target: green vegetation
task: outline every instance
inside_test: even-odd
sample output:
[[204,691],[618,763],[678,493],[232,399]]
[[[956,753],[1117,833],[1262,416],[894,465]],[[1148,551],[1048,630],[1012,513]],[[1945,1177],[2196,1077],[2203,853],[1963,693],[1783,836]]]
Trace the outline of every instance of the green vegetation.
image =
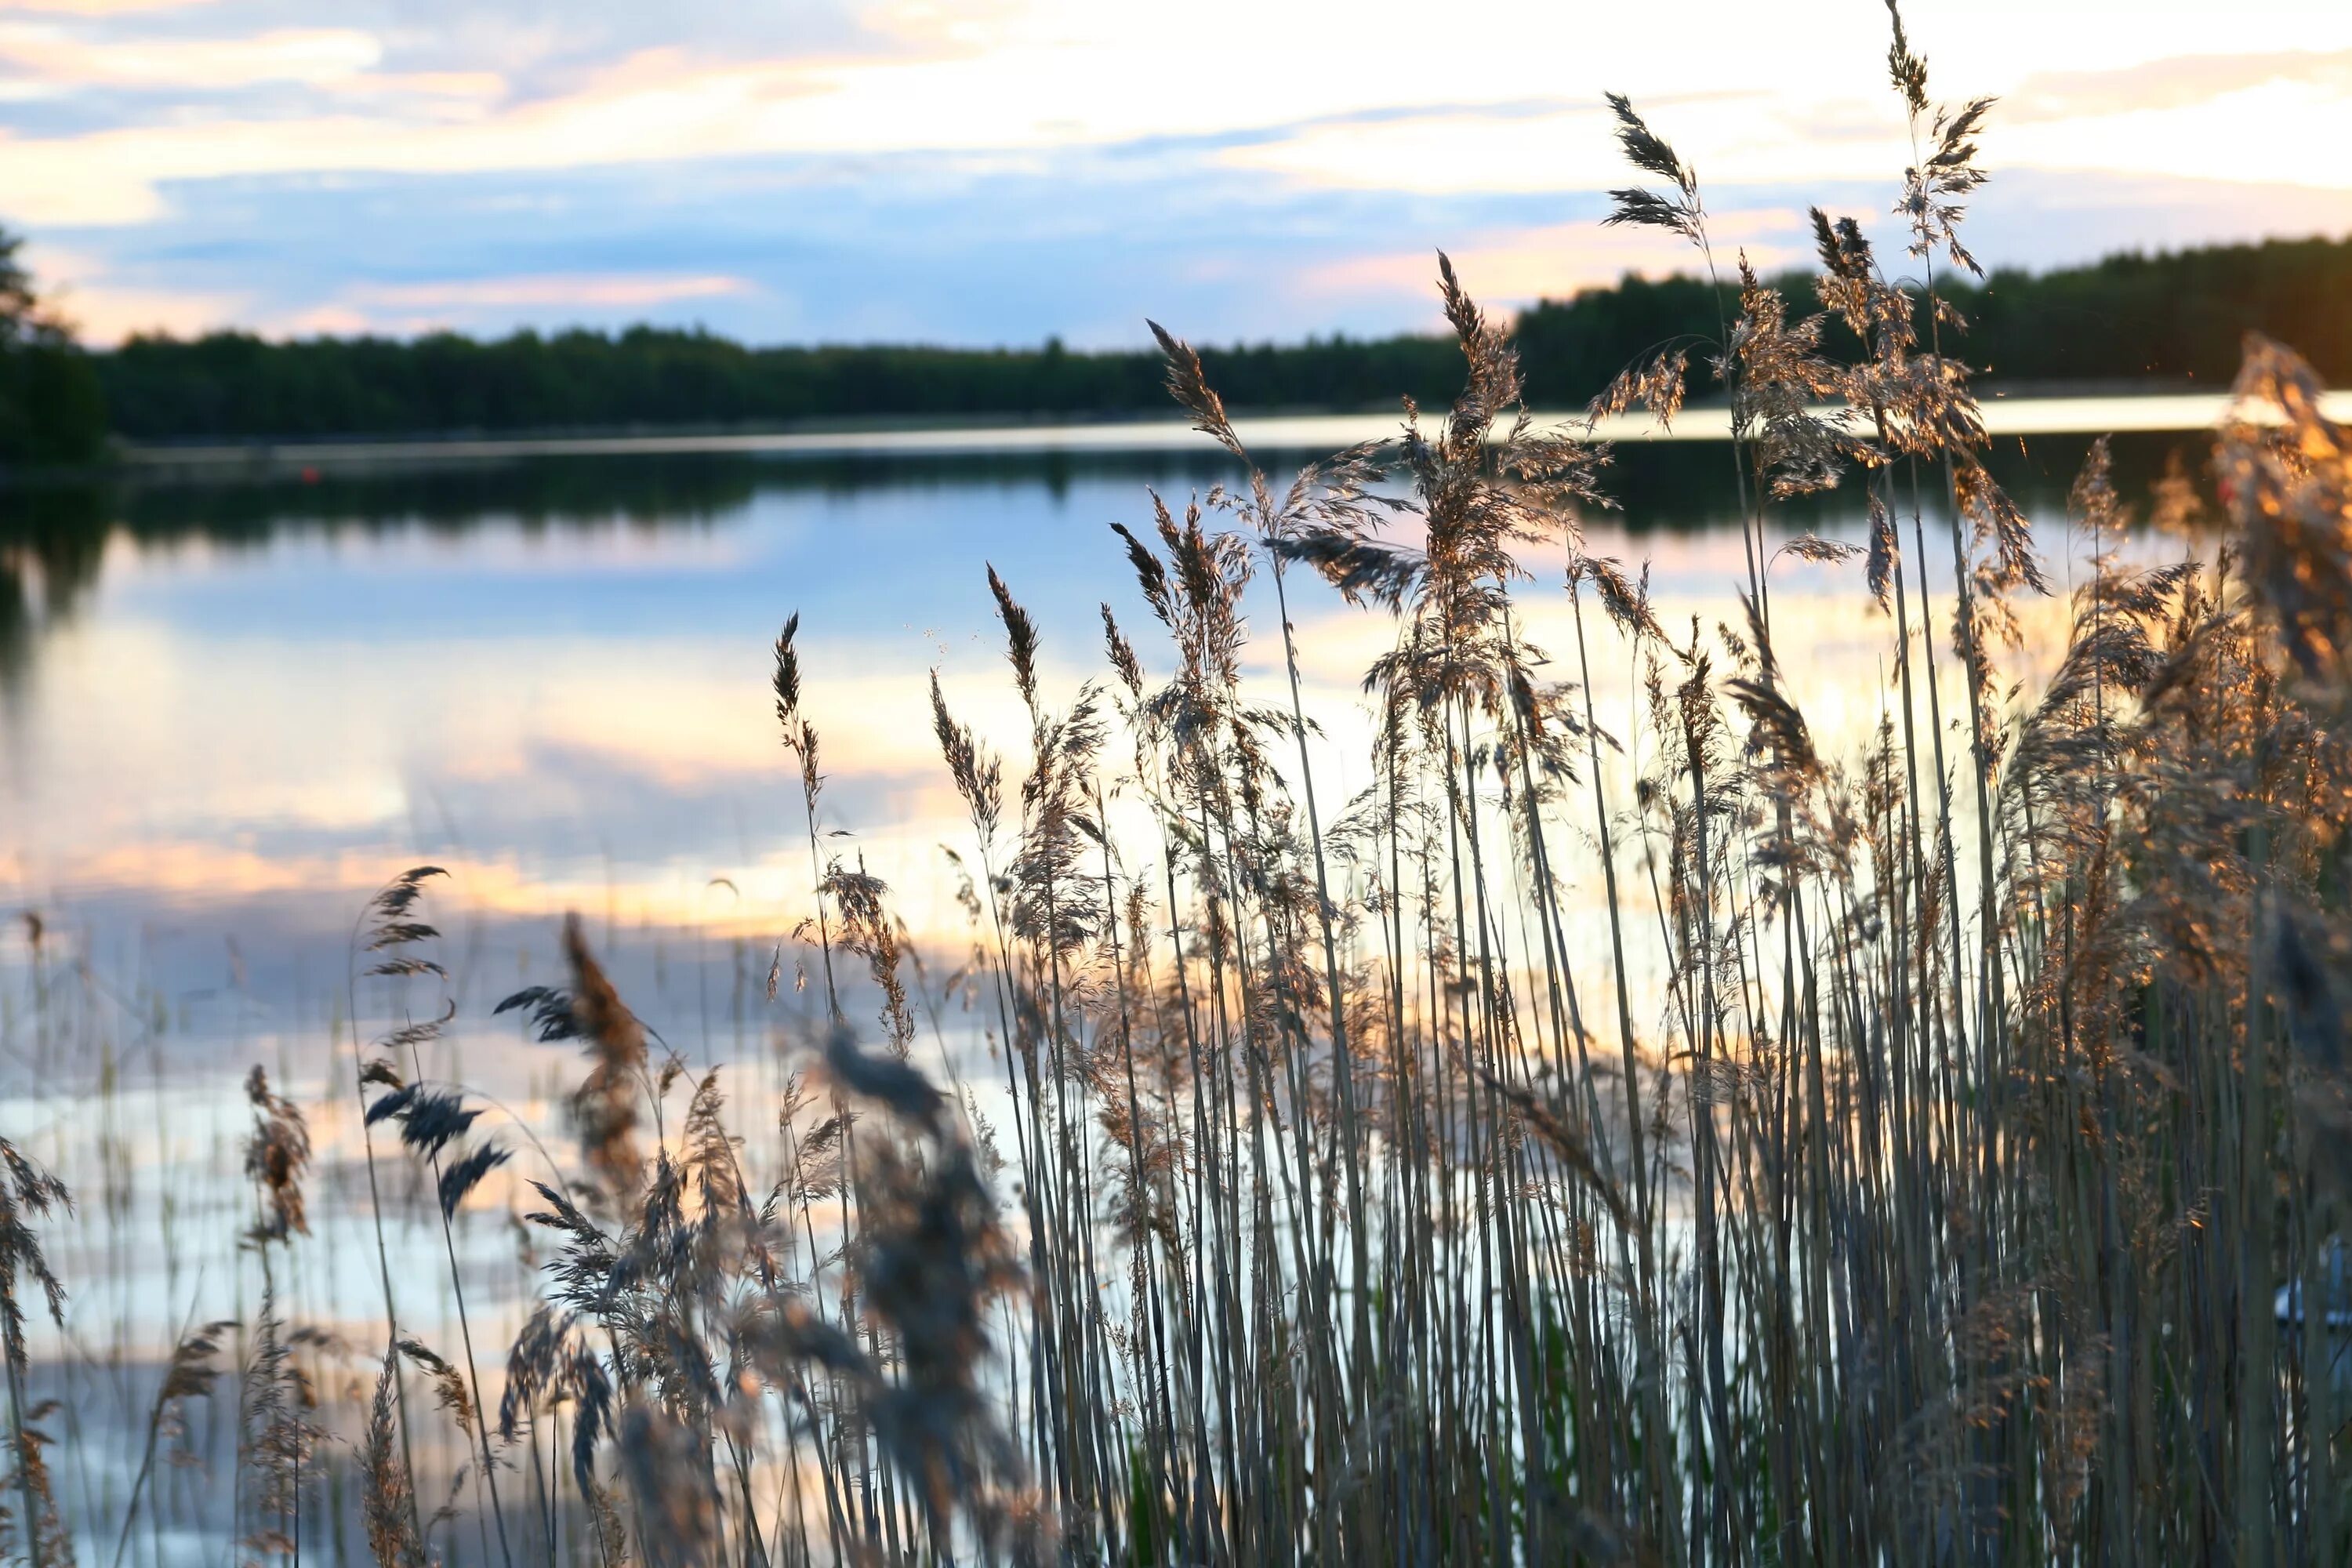
[[0,472],[19,466],[89,463],[102,452],[107,430],[102,394],[89,356],[76,347],[65,327],[40,303],[29,275],[16,259],[22,238],[0,229]]
[[[277,343],[233,331],[191,340],[142,337],[96,359],[117,430],[133,439],[780,423],[845,416],[1116,416],[1160,408],[1160,365],[1152,353],[906,347],[750,347],[706,333],[637,326],[622,332],[519,333],[489,342],[443,333],[414,340],[319,339]],[[2352,377],[2352,242],[2312,239],[2121,258],[2037,277],[2008,270],[1943,291],[1970,323],[1966,353],[2003,378],[2229,382],[2247,330],[2294,337],[2324,376]],[[1580,407],[1631,360],[1672,339],[1712,342],[1738,308],[1736,290],[1682,276],[1654,281],[1634,278],[1521,311],[1516,330],[1530,403],[1543,408]],[[1390,407],[1400,394],[1436,406],[1452,394],[1459,359],[1449,338],[1405,336],[1202,350],[1203,364],[1237,407]],[[1776,281],[1796,311],[1811,300],[1811,277],[1793,273]],[[1851,358],[1859,346],[1834,331],[1829,347]]]
[[[2153,498],[2178,560],[2128,560],[2133,508],[2095,446],[2070,497],[2063,576],[1991,472],[1970,383],[1857,230],[1822,219],[1814,313],[1742,277],[1725,363],[1745,547],[1736,624],[1668,624],[1641,574],[1587,550],[1583,520],[1610,504],[1605,451],[1515,418],[1528,394],[1509,337],[1440,263],[1460,383],[1444,413],[1281,479],[1256,474],[1202,357],[1163,334],[1166,382],[1195,425],[1256,479],[1171,508],[1118,544],[1156,626],[1101,621],[1102,676],[1075,684],[1012,585],[987,572],[1020,717],[1008,750],[919,691],[905,695],[969,815],[956,980],[995,1047],[958,1083],[928,963],[831,819],[800,619],[786,620],[768,667],[789,790],[769,833],[809,855],[802,921],[771,963],[769,1002],[794,963],[824,1011],[782,1083],[758,1060],[692,1073],[624,999],[576,918],[563,928],[562,970],[498,1007],[579,1051],[562,1139],[455,1080],[457,1014],[424,866],[386,884],[352,932],[352,1037],[331,1081],[343,1198],[374,1224],[384,1312],[355,1347],[281,1321],[277,1287],[310,1248],[305,1113],[254,1072],[235,1483],[191,1504],[135,1485],[108,1542],[117,1562],[167,1507],[215,1507],[196,1534],[290,1562],[361,1511],[375,1562],[694,1565],[846,1563],[2278,1563],[2343,1561],[2352,1545],[2342,1231],[2352,1152],[2352,436],[2322,417],[2310,367],[2257,339],[2237,385],[2276,419],[2226,431],[2216,456],[2231,515],[2209,527],[2174,482]],[[31,1401],[27,1321],[61,1309],[41,1243],[66,1222],[63,1187],[0,1145],[0,1272],[20,1554],[62,1563],[60,1410]],[[1857,744],[1831,754],[1801,710],[1775,595],[1804,563],[1853,573],[1851,635],[1882,649]],[[1335,799],[1303,696],[1292,606],[1328,590],[1380,620],[1354,798]],[[1920,153],[1901,185],[1918,261],[1966,268],[1956,224],[1985,102],[1935,114],[1898,21],[1889,64]],[[538,1309],[503,1348],[467,1311],[491,1268],[456,1239],[524,1172]],[[1654,188],[1619,193],[1617,217],[1708,242],[1696,177],[1622,100],[1620,141]],[[454,1321],[429,1348],[398,1310],[383,1228],[421,1220],[446,1250]],[[188,1432],[227,1326],[190,1327],[139,1428]],[[1864,545],[1781,534],[1781,509],[1856,475],[1867,495]],[[1618,376],[1603,405],[1671,415],[1685,390],[1680,348]],[[2025,616],[2049,625],[2055,668],[2014,689]],[[1843,363],[1821,351],[1831,318],[1861,347]]]

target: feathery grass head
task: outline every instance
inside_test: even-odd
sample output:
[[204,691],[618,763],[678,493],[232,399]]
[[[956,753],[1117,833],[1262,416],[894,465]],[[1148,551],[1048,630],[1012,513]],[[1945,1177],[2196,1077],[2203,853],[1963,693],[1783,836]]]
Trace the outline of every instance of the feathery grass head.
[[1652,131],[1626,96],[1612,92],[1605,97],[1617,124],[1617,136],[1622,152],[1635,167],[1668,181],[1674,189],[1671,196],[1641,187],[1612,190],[1612,209],[1603,225],[1662,227],[1696,244],[1705,244],[1704,218],[1696,174],[1664,139]]
[[409,918],[426,881],[448,875],[442,868],[428,865],[413,868],[399,874],[380,889],[362,916],[365,934],[364,952],[382,954],[366,972],[371,976],[401,978],[423,974],[442,975],[446,973],[438,963],[407,951],[439,935],[435,927]]
[[1887,56],[1890,80],[1906,103],[1908,112],[1915,117],[1924,114],[1927,109],[1926,61],[1913,52],[1906,36],[1897,0],[1886,0],[1892,28],[1892,37]]
[[2322,413],[2320,380],[2299,356],[2266,337],[2250,333],[2245,363],[2234,391],[2241,410],[2272,410],[2280,423],[2270,429],[2241,420],[2227,432],[2217,467],[2223,491],[2244,541],[2246,582],[2259,593],[2287,653],[2306,676],[2352,679],[2352,437]]
[[1002,763],[970,726],[955,721],[945,702],[937,670],[932,670],[929,684],[934,730],[951,779],[966,805],[983,847],[992,842],[1001,821],[1003,803]]
[[415,1528],[415,1500],[397,1428],[397,1351],[388,1349],[378,1374],[361,1447],[362,1517],[373,1561],[380,1568],[425,1568],[426,1557]]
[[[644,1162],[636,1142],[641,1093],[650,1087],[645,1026],[624,1003],[588,945],[581,920],[575,913],[566,915],[562,942],[572,981],[568,990],[531,986],[502,999],[494,1013],[528,1010],[541,1041],[580,1040],[591,1065],[589,1072],[567,1102],[597,1201],[625,1205],[643,1180]],[[436,1110],[428,1118],[425,1137],[439,1131],[447,1118]],[[473,1118],[459,1106],[460,1131]],[[472,1179],[488,1173],[485,1165]]]
[[19,1287],[28,1279],[42,1290],[48,1317],[60,1331],[65,1326],[66,1290],[48,1263],[32,1222],[72,1210],[72,1197],[68,1186],[5,1138],[0,1138],[0,1364],[5,1364],[9,1398],[8,1474],[0,1478],[13,1496],[0,1495],[0,1531],[13,1527],[28,1557],[71,1563],[71,1538],[58,1507],[45,1451],[53,1439],[41,1426],[58,1408],[53,1401],[22,1404],[31,1365]]
[[31,1222],[72,1210],[73,1196],[66,1184],[5,1138],[0,1138],[0,1328],[5,1328],[8,1361],[21,1374],[25,1369],[22,1346],[23,1319],[17,1302],[17,1282],[26,1277],[42,1289],[50,1318],[62,1327],[66,1291],[48,1266]]
[[263,1213],[247,1237],[257,1244],[284,1243],[295,1234],[310,1234],[301,1181],[311,1159],[311,1143],[305,1121],[299,1109],[270,1088],[265,1070],[257,1064],[248,1074],[246,1089],[256,1118],[245,1146],[245,1173],[257,1188]]
[[795,640],[800,625],[797,611],[787,619],[774,644],[774,663],[772,682],[777,720],[788,745],[793,743],[797,730],[801,695],[801,673]]
[[1037,709],[1036,660],[1040,640],[1034,619],[1013,598],[1009,589],[992,564],[986,568],[989,585],[1006,633],[1007,658],[1014,671],[1017,688],[1034,716]]
[[1245,461],[1247,455],[1232,426],[1221,397],[1209,384],[1198,353],[1188,344],[1154,321],[1146,321],[1166,360],[1165,384],[1171,397],[1195,417],[1195,427]]

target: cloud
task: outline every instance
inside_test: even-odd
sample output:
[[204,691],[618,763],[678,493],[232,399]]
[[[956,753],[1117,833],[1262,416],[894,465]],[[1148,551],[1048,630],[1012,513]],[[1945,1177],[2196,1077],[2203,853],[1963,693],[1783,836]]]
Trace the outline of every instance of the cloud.
[[[1418,192],[1310,185],[1278,171],[1233,167],[1189,144],[1008,153],[759,157],[515,174],[247,176],[165,186],[180,216],[166,223],[50,229],[40,274],[70,284],[69,306],[102,342],[131,327],[234,320],[268,332],[394,331],[697,323],[753,342],[1036,342],[1056,332],[1076,346],[1141,346],[1147,312],[1205,342],[1440,330],[1430,282],[1434,250],[1447,248],[1481,301],[1507,309],[1637,269],[1653,275],[1695,265],[1694,254],[1663,236],[1600,227],[1606,198],[1590,192]],[[2001,173],[1971,204],[1974,246],[1989,263],[2044,266],[2086,260],[2116,248],[2352,229],[2352,193],[2236,180],[2200,180],[2080,171]],[[1740,247],[1767,269],[1809,255],[1808,205],[1860,217],[1898,260],[1889,179],[1716,185],[1708,195],[1726,268]]]
[[[698,321],[761,339],[1136,342],[1146,309],[1181,314],[1204,338],[1425,326],[1427,251],[1454,247],[1498,304],[1685,261],[1672,247],[1584,227],[1624,171],[1600,104],[1602,87],[1628,89],[1700,171],[1720,235],[1769,266],[1806,243],[1788,216],[1815,199],[1880,222],[1910,150],[1885,78],[1879,23],[1842,0],[1801,0],[1778,13],[1697,0],[1672,18],[1676,47],[1662,50],[1659,17],[1499,0],[1483,26],[1431,29],[1417,0],[1361,0],[1343,30],[1313,7],[1200,0],[1172,19],[1085,0],[819,0],[782,9],[687,0],[667,7],[526,6],[514,0],[351,0],[325,27],[307,0],[217,0],[203,6],[0,5],[0,214],[76,255],[68,274],[97,336],[147,319],[183,330],[224,310],[267,331]],[[1977,208],[1978,249],[1990,260],[2041,263],[2148,241],[2328,227],[2352,184],[2352,9],[2253,0],[2231,13],[2232,56],[2205,57],[2209,8],[2151,3],[2122,31],[2096,4],[1987,0],[1989,19],[1913,16],[1940,88],[2007,93],[1984,145],[1998,178]]]
[[[1601,227],[1595,212],[1580,221],[1468,235],[1444,247],[1465,280],[1477,297],[1514,302],[1568,298],[1581,289],[1612,283],[1630,271],[1653,277],[1692,268],[1697,260],[1687,243],[1654,230]],[[1308,269],[1292,287],[1300,300],[1338,295],[1391,300],[1427,294],[1435,275],[1433,257],[1425,249],[1351,256]],[[1763,272],[1799,262],[1806,254],[1807,215],[1793,208],[1764,206],[1727,211],[1714,227],[1717,245],[1737,247]]]
[[11,92],[130,85],[199,90],[279,82],[320,83],[344,80],[371,70],[382,58],[381,42],[367,33],[348,29],[276,30],[247,37],[92,42],[53,26],[0,22],[0,67],[12,74]]
[[702,300],[748,292],[754,287],[745,279],[717,275],[671,276],[610,274],[550,274],[493,277],[426,283],[371,285],[353,289],[349,297],[356,303],[414,309],[492,307],[636,309],[688,300]]
[[2202,105],[2229,95],[2277,83],[2297,83],[2322,89],[2336,96],[2352,95],[2352,49],[2329,52],[2275,51],[2264,53],[2197,55],[2150,60],[2118,70],[2033,74],[2002,101],[2000,112],[2013,123],[2097,115],[2137,114]]
[[208,5],[213,0],[0,0],[0,16],[21,14],[68,16],[84,19],[151,14]]
[[160,331],[185,336],[235,323],[250,301],[246,290],[229,288],[202,289],[175,288],[164,283],[124,283],[110,278],[109,261],[100,253],[37,242],[26,247],[22,259],[45,284],[52,305],[86,340],[111,343],[138,331]]

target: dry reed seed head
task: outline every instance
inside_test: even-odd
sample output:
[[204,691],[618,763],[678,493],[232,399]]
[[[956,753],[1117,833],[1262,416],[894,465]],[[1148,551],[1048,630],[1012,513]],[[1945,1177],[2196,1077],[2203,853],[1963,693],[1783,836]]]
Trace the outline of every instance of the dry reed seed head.
[[179,1415],[187,1399],[212,1397],[221,1371],[215,1362],[226,1334],[240,1324],[235,1320],[225,1320],[205,1324],[188,1332],[178,1342],[157,1394],[158,1430],[177,1436],[185,1430]]
[[1034,716],[1036,710],[1036,661],[1039,641],[1035,625],[1025,610],[1019,605],[992,563],[986,567],[989,584],[1007,636],[1007,658],[1014,671],[1018,689]]
[[1875,460],[1872,447],[1848,429],[1851,415],[1843,408],[1824,416],[1816,411],[1817,403],[1842,386],[1840,369],[1819,353],[1823,317],[1816,314],[1790,323],[1781,292],[1759,280],[1743,252],[1739,263],[1741,310],[1717,374],[1732,387],[1734,433],[1749,442],[1750,464],[1770,496],[1777,499],[1834,488],[1847,464]]
[[1926,112],[1927,109],[1926,61],[1913,52],[1906,37],[1897,0],[1886,0],[1892,26],[1892,37],[1887,57],[1890,79],[1899,95],[1904,99],[1907,112],[1915,118]]
[[1638,407],[1649,413],[1663,429],[1669,429],[1685,400],[1689,348],[1676,347],[1627,367],[1587,405],[1585,428],[1591,431],[1604,418],[1618,416]]
[[2046,596],[2053,589],[2033,544],[2029,520],[1973,454],[1955,454],[1954,483],[1962,513],[1972,521],[1977,544],[1991,543],[1994,552],[1983,580],[1999,593],[2023,586]]
[[553,1390],[565,1347],[565,1334],[570,1320],[559,1320],[554,1309],[543,1300],[537,1304],[509,1350],[505,1383],[499,1401],[498,1429],[501,1441],[511,1445],[525,1422],[533,1419],[541,1403]]
[[[409,868],[393,879],[370,902],[373,926],[378,931],[399,925],[422,894],[424,883],[433,879],[447,877],[447,872],[441,867],[427,865]],[[389,944],[376,942],[372,947]]]
[[583,1153],[599,1194],[607,1202],[625,1205],[643,1182],[644,1163],[635,1138],[647,1069],[647,1048],[643,1026],[623,1002],[587,945],[581,919],[574,913],[566,916],[562,941],[572,980],[568,1004],[572,1031],[584,1041],[591,1069],[571,1100],[571,1112],[582,1142]]
[[397,1352],[388,1348],[375,1384],[360,1452],[362,1521],[373,1562],[380,1568],[425,1568],[425,1554],[415,1532],[415,1499],[397,1430]]
[[1166,359],[1165,384],[1171,397],[1195,417],[1194,428],[1218,441],[1229,451],[1246,461],[1246,454],[1230,423],[1220,395],[1210,386],[1197,353],[1157,322],[1146,321]]
[[365,1120],[372,1124],[393,1119],[401,1124],[403,1142],[414,1152],[429,1156],[437,1155],[447,1143],[465,1133],[481,1112],[467,1107],[458,1094],[431,1089],[417,1084],[407,1084],[378,1099],[369,1106]]
[[898,1374],[887,1379],[851,1343],[843,1345],[803,1312],[787,1312],[779,1323],[793,1352],[848,1371],[887,1454],[916,1487],[936,1537],[943,1537],[959,1504],[991,1545],[1000,1543],[1024,1483],[1017,1448],[994,1423],[980,1384],[981,1365],[988,1352],[987,1311],[993,1301],[1020,1287],[1021,1269],[968,1146],[941,1129],[920,1155],[884,1139],[860,1173],[859,1196],[864,1226],[856,1254],[865,1308],[887,1331],[897,1352]]
[[1121,632],[1111,608],[1106,601],[1099,607],[1105,636],[1107,653],[1116,675],[1129,694],[1130,701],[1139,705],[1142,700],[1144,679],[1140,663],[1131,644]]
[[464,1379],[456,1367],[413,1336],[404,1336],[396,1342],[396,1351],[421,1370],[434,1386],[437,1406],[449,1415],[463,1433],[472,1436],[477,1416]]
[[1894,209],[1906,217],[1913,233],[1910,254],[1926,259],[1941,247],[1952,263],[1980,278],[1984,270],[1958,237],[1967,209],[1957,200],[1984,184],[1987,176],[1975,162],[1979,150],[1972,138],[1979,132],[1995,100],[1983,96],[1965,103],[1956,111],[1939,108],[1930,129],[1931,150],[1923,163],[1906,170],[1904,193]]
[[1870,264],[1867,242],[1851,218],[1833,223],[1819,205],[1808,209],[1818,255],[1830,279],[1849,282],[1867,275]]
[[1400,612],[1423,579],[1427,561],[1421,552],[1335,531],[1307,531],[1280,541],[1275,548],[1280,558],[1309,565],[1350,605],[1375,604]]
[[903,1060],[911,1048],[916,1026],[900,964],[903,950],[898,926],[886,910],[887,884],[866,871],[861,852],[856,871],[849,871],[837,859],[832,862],[819,888],[820,896],[832,898],[842,913],[842,942],[850,952],[867,960],[868,973],[884,998],[880,1016],[894,1055]]
[[365,916],[366,931],[365,952],[387,954],[365,971],[372,977],[400,978],[426,974],[446,977],[441,963],[404,950],[439,936],[434,926],[407,919],[427,881],[448,874],[436,865],[411,868],[392,879],[371,900]]
[[772,686],[775,699],[775,712],[784,742],[788,748],[795,744],[801,691],[801,674],[794,642],[800,622],[797,611],[788,618],[774,645],[774,664]]
[[0,1481],[10,1485],[11,1496],[0,1499],[0,1533],[12,1524],[16,1531],[51,1561],[70,1563],[72,1541],[55,1498],[44,1451],[53,1439],[40,1426],[58,1407],[46,1400],[26,1411],[15,1403],[31,1373],[25,1316],[18,1294],[19,1280],[28,1279],[41,1288],[50,1320],[61,1331],[65,1326],[66,1290],[50,1268],[30,1220],[73,1208],[68,1188],[5,1138],[0,1137],[0,1363],[5,1363],[11,1396],[10,1470]]
[[2199,533],[2206,519],[2206,506],[2179,454],[2179,449],[2168,450],[2164,472],[2151,483],[2149,522],[2151,530],[2171,538],[2186,540]]
[[1664,635],[1652,610],[1647,594],[1648,567],[1645,563],[1639,581],[1627,578],[1621,566],[1613,558],[1580,555],[1571,565],[1576,577],[1592,583],[1607,614],[1631,637],[1665,641]]
[[258,1064],[250,1070],[246,1089],[256,1118],[243,1152],[245,1173],[257,1186],[264,1213],[248,1233],[248,1239],[257,1244],[289,1241],[293,1234],[310,1234],[301,1179],[310,1162],[311,1145],[307,1125],[299,1109],[271,1089],[265,1071]]
[[250,1480],[248,1495],[251,1529],[238,1542],[256,1553],[291,1552],[290,1527],[300,1512],[302,1477],[325,1433],[303,1414],[318,1403],[307,1377],[294,1361],[275,1305],[274,1288],[266,1279],[262,1307],[257,1321],[254,1346],[242,1376],[243,1395],[238,1429],[238,1463]]
[[[930,671],[930,693],[935,733],[959,794],[963,799],[983,846],[992,843],[1002,820],[1002,763],[985,749],[971,728],[954,721],[945,703],[937,669]],[[772,971],[770,996],[772,1000],[774,974]]]
[[1895,574],[1901,568],[1900,542],[1889,510],[1882,498],[1874,490],[1868,503],[1869,544],[1865,574],[1866,584],[1881,610],[1891,613],[1889,591]]
[[1647,126],[1626,96],[1612,92],[1604,96],[1617,124],[1616,133],[1622,152],[1635,167],[1671,182],[1678,197],[1671,202],[1645,190],[1612,191],[1615,205],[1603,226],[1629,223],[1667,228],[1695,241],[1701,240],[1697,183],[1695,172],[1680,159],[1673,148]]
[[13,1429],[5,1435],[10,1462],[0,1482],[0,1556],[61,1563],[69,1568],[74,1562],[74,1532],[58,1500],[47,1451],[58,1441],[47,1425],[65,1408],[57,1399],[45,1399],[21,1409],[12,1405]]
[[453,1217],[470,1194],[492,1171],[509,1163],[511,1152],[497,1144],[484,1143],[472,1149],[443,1168],[437,1183],[436,1195],[445,1218]]
[[[1163,624],[1174,628],[1176,612],[1166,569],[1157,555],[1123,524],[1113,522],[1109,528],[1125,542],[1127,552],[1147,605]],[[1154,492],[1151,498],[1157,513],[1163,518],[1167,517],[1165,505]]]
[[2321,413],[2321,384],[2307,364],[2291,351],[2258,334],[2249,334],[2246,361],[2233,392],[2240,405],[2268,405],[2283,422],[2271,431],[2240,421],[2226,433],[2216,468],[2242,542],[2245,579],[2274,619],[2286,650],[2306,679],[2326,674],[2340,684],[2352,677],[2352,448],[2344,431]]
[[1444,446],[1444,458],[1454,464],[1475,464],[1485,457],[1488,431],[1498,412],[1519,402],[1522,387],[1517,356],[1504,331],[1495,325],[1463,289],[1449,258],[1442,251],[1437,253],[1442,299],[1449,323],[1454,327],[1467,366],[1465,384],[1449,415]]

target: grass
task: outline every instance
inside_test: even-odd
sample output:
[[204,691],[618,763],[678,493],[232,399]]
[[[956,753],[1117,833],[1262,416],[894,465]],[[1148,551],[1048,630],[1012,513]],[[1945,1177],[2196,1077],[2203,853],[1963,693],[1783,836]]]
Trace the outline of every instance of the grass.
[[[1255,465],[1190,348],[1161,331],[1171,392],[1248,476],[1121,536],[1153,628],[1102,618],[1105,677],[1057,694],[1014,586],[988,574],[1028,732],[1009,758],[930,692],[942,762],[967,809],[971,960],[941,985],[861,862],[827,854],[819,731],[804,703],[796,616],[772,649],[775,709],[810,849],[810,916],[770,965],[772,1004],[792,957],[820,1005],[790,1076],[689,1069],[621,996],[576,919],[558,975],[500,1007],[584,1053],[560,1151],[426,1057],[443,1046],[428,866],[389,883],[356,928],[352,1015],[373,986],[398,1024],[352,1060],[384,1321],[357,1347],[281,1321],[279,1285],[304,1265],[310,1129],[257,1068],[250,1090],[252,1328],[192,1324],[144,1406],[137,1478],[104,1530],[115,1556],[186,1496],[149,1481],[159,1445],[182,1456],[224,1365],[236,1374],[230,1516],[200,1555],[284,1560],[765,1565],[820,1562],[2306,1563],[2347,1552],[2341,1227],[2347,1161],[2347,699],[2352,699],[2352,452],[2291,353],[2254,340],[2239,390],[2269,417],[2226,431],[2214,459],[2228,519],[2198,524],[2186,480],[2155,497],[2179,563],[2138,566],[2103,446],[2074,489],[2063,651],[2038,689],[2010,688],[2021,617],[2056,589],[2023,517],[1995,484],[1937,275],[1974,268],[1958,232],[1984,103],[1937,112],[1898,21],[1888,63],[1916,149],[1901,196],[1924,313],[1853,224],[1817,215],[1822,315],[1796,317],[1748,272],[1717,343],[1665,343],[1595,405],[1674,417],[1697,355],[1729,391],[1745,549],[1741,625],[1664,625],[1641,573],[1585,552],[1582,521],[1609,507],[1605,449],[1524,421],[1510,341],[1440,259],[1465,383],[1451,408],[1276,483]],[[57,1407],[35,1401],[26,1314],[59,1301],[39,1245],[67,1191],[11,1146],[0,1211],[12,1451],[5,1553],[47,1568],[75,1552],[56,1499]],[[1772,570],[1784,560],[1843,565],[1889,674],[1862,746],[1825,755],[1777,653]],[[1388,630],[1363,681],[1373,720],[1351,799],[1323,788],[1291,606],[1334,590]],[[469,1202],[520,1173],[531,1188],[541,1300],[501,1354],[467,1310],[458,1224]],[[1654,185],[1619,193],[1614,220],[1669,229],[1716,267],[1697,180],[1630,102],[1612,100],[1623,149]],[[1867,546],[1781,537],[1775,509],[1861,473]],[[388,1211],[436,1209],[446,1280],[399,1278],[381,1238]],[[996,1079],[964,1081],[938,1004],[959,988],[981,996]],[[1242,672],[1270,600],[1284,675],[1268,700]],[[398,1309],[423,1288],[455,1309],[436,1351]],[[1869,348],[1855,364],[1820,352],[1832,316]]]

